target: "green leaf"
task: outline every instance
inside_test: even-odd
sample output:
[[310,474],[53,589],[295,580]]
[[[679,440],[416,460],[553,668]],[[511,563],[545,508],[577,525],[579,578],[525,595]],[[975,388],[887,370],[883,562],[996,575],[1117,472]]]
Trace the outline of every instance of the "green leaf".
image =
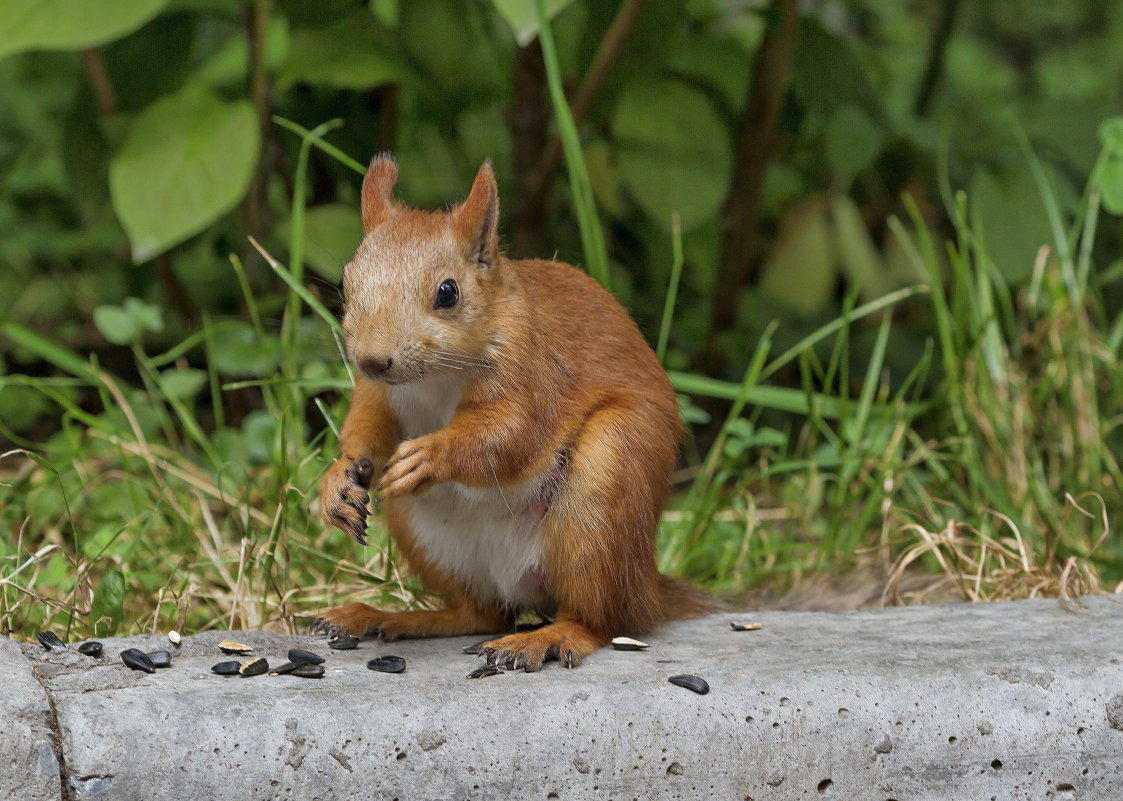
[[869,166],[881,151],[884,140],[884,132],[861,109],[852,105],[847,105],[838,110],[831,118],[826,127],[826,152],[828,160],[834,172],[848,179]]
[[245,417],[242,427],[246,452],[252,462],[259,464],[265,464],[269,462],[273,449],[273,444],[277,430],[278,422],[275,416],[265,411],[255,411]]
[[161,390],[167,397],[177,400],[186,400],[195,396],[207,382],[207,373],[201,369],[184,369],[168,370],[160,374],[160,384]]
[[[537,37],[539,28],[534,6],[534,0],[492,0],[494,7],[510,26],[519,46],[524,48]],[[545,0],[544,7],[547,19],[551,20],[574,1],[572,0]]]
[[245,322],[220,329],[215,329],[212,336],[210,353],[213,364],[220,372],[230,375],[264,375],[274,369],[280,361],[281,349],[280,341],[274,337],[259,338],[252,326]]
[[90,627],[95,636],[110,636],[114,634],[123,617],[123,601],[126,590],[124,575],[119,571],[115,570],[108,573],[102,578],[94,592],[90,613]]
[[[249,44],[246,36],[236,33],[228,39],[192,74],[190,81],[203,83],[213,86],[242,86],[246,80],[249,66]],[[288,22],[284,17],[275,17],[269,20],[265,35],[266,51],[266,63],[269,70],[276,70],[283,64],[289,50],[290,42]]]
[[810,316],[820,312],[830,300],[837,275],[832,244],[829,201],[824,195],[813,195],[793,206],[781,221],[777,241],[764,266],[759,287],[764,293],[803,315]]
[[146,303],[136,298],[127,298],[122,306],[105,305],[94,308],[94,324],[107,340],[115,344],[128,344],[138,340],[145,330],[158,332],[163,330],[164,322],[160,307]]
[[134,262],[141,263],[207,227],[239,202],[249,185],[257,161],[261,135],[252,105],[245,100],[226,104],[204,87],[190,86],[179,93],[156,100],[134,120],[121,147],[111,160],[109,177],[113,205],[132,245]]
[[1117,154],[1107,159],[1100,174],[1100,187],[1103,206],[1109,213],[1118,215],[1123,213],[1123,154]]
[[1123,154],[1123,116],[1116,116],[1103,121],[1098,130],[1098,136],[1100,141],[1104,148],[1110,152],[1115,153]]
[[292,34],[289,53],[277,79],[277,90],[282,92],[298,82],[345,89],[365,89],[409,79],[411,73],[403,66],[393,39],[380,29],[371,14],[365,11],[360,11],[317,27],[296,29]]
[[305,233],[307,246],[306,261],[324,276],[332,280],[339,280],[342,275],[342,268],[353,256],[363,234],[358,208],[348,204],[327,204],[308,209],[305,216]]
[[167,5],[169,0],[0,0],[0,57],[27,50],[75,50],[98,46],[125,36],[155,17]]
[[623,91],[616,105],[612,126],[618,149],[621,179],[636,201],[659,227],[667,226],[674,212],[679,212],[684,233],[711,219],[718,211],[726,195],[732,164],[732,150],[727,129],[703,94],[676,81],[651,82],[644,80],[631,83]]

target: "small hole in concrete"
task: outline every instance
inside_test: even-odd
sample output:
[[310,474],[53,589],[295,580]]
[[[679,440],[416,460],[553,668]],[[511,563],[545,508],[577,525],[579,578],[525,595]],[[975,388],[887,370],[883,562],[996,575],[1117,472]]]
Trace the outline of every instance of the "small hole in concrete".
[[1070,783],[1059,783],[1056,788],[1058,792],[1067,793],[1075,793],[1075,787]]
[[833,786],[832,780],[828,778],[823,780],[818,784],[817,789],[818,793],[825,796],[830,794]]
[[949,744],[953,744],[957,743],[957,738],[954,736],[950,736],[948,739]]
[[845,718],[849,716],[849,710],[845,708],[839,708],[837,712],[839,717]]
[[557,793],[553,792],[549,792],[547,796],[547,799],[559,799],[560,797]]
[[992,761],[991,766],[995,770],[1001,770],[1003,766],[1001,760],[997,759]]
[[1085,733],[1085,729],[1083,727],[1079,727],[1076,731],[1077,736],[1083,737]]
[[781,725],[777,722],[774,722],[772,725],[773,729],[781,727],[779,726]]
[[405,759],[407,756],[407,752],[404,752],[404,751],[397,754],[396,759],[400,761],[401,760]]
[[779,702],[781,707],[785,707],[790,706],[791,700],[786,697],[782,697]]
[[1086,776],[1089,772],[1089,770],[1090,769],[1086,768],[1082,770],[1082,775]]

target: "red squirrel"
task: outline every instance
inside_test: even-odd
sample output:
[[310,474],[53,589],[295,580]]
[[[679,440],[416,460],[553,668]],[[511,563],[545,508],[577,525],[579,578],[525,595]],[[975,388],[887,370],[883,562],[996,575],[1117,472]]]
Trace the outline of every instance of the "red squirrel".
[[660,364],[625,309],[590,276],[557,260],[508,260],[499,248],[499,195],[490,161],[481,166],[466,200],[447,212],[415,211],[392,197],[398,169],[391,156],[374,158],[362,183],[361,212],[364,236],[342,279],[346,349],[356,371],[352,401],[340,434],[340,455],[320,486],[323,521],[365,544],[367,507],[372,490],[380,495],[390,533],[416,576],[443,601],[435,611],[385,611],[357,602],[324,612],[312,630],[397,638],[510,632],[522,610],[554,618],[536,630],[508,634],[483,644],[488,663],[530,672],[555,659],[570,668],[619,634],[644,632],[662,620],[699,614],[708,607],[700,591],[656,571],[655,534],[682,434],[675,394]]

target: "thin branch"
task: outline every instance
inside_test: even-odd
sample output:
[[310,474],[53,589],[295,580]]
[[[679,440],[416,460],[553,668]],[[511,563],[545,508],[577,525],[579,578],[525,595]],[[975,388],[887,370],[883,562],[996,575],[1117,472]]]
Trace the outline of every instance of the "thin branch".
[[953,31],[958,10],[961,4],[960,0],[944,0],[938,25],[930,47],[925,71],[920,83],[913,110],[916,117],[925,117],[930,109],[943,69],[948,44]]
[[[247,235],[260,237],[266,225],[268,181],[270,170],[271,116],[268,94],[267,31],[270,13],[271,0],[249,0],[244,7],[246,34],[249,47],[249,63],[248,90],[257,118],[261,144],[260,154],[245,201],[244,220]],[[244,259],[248,269],[260,261],[256,253],[247,247]]]
[[[625,0],[612,23],[606,32],[587,72],[570,105],[575,124],[580,125],[587,117],[619,58],[647,0]],[[560,165],[563,153],[560,137],[555,136],[546,147],[533,174],[528,197],[535,199],[545,197],[554,175]]]
[[713,356],[713,335],[733,328],[743,291],[749,282],[756,252],[760,214],[768,165],[775,144],[778,121],[788,86],[795,52],[799,18],[799,0],[773,0],[769,13],[770,21],[754,61],[753,70],[736,144],[734,173],[725,206],[725,227],[722,258],[714,291],[710,351]]
[[115,115],[119,107],[117,97],[100,50],[96,48],[89,48],[82,51],[83,64],[97,105],[99,116],[108,117]]

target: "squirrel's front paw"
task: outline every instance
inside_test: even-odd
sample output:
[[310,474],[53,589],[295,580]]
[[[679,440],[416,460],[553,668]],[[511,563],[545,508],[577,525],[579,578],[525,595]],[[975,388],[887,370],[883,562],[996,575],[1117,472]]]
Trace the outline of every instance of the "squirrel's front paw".
[[422,494],[441,479],[439,471],[443,459],[440,453],[440,441],[432,435],[427,435],[408,440],[400,444],[388,462],[377,489],[384,498],[407,494]]
[[322,480],[320,489],[323,523],[339,528],[363,545],[367,544],[366,536],[369,495],[368,491],[374,471],[374,464],[368,459],[353,460],[345,457],[336,461]]

